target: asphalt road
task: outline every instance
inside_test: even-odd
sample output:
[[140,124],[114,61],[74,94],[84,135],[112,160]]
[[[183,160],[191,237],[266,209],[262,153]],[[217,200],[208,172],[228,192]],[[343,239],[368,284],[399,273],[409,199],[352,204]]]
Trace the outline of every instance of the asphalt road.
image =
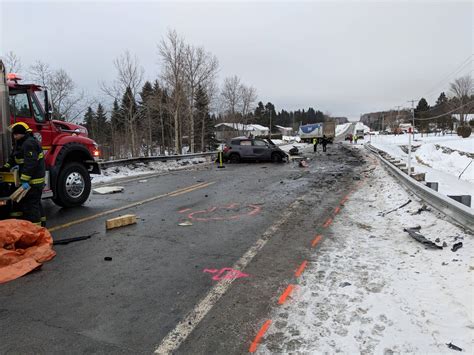
[[[85,207],[67,210],[45,203],[54,240],[93,234],[90,239],[66,245],[56,245],[57,256],[39,270],[17,280],[0,286],[0,353],[69,353],[151,353],[159,348],[182,354],[245,353],[256,332],[304,256],[311,252],[310,245],[340,201],[353,187],[364,163],[360,157],[338,144],[328,146],[328,153],[308,153],[310,168],[300,168],[297,162],[282,164],[228,164],[224,170],[209,166],[119,183],[126,188],[123,193],[108,195],[92,195]],[[137,214],[138,224],[105,232],[105,219],[129,213]],[[237,266],[242,274],[229,275],[229,269]],[[180,226],[184,221],[192,225]]]

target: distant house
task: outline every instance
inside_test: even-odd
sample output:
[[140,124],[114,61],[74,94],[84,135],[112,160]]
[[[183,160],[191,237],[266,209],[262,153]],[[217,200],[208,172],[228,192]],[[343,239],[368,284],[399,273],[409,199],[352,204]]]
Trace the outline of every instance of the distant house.
[[270,128],[256,124],[249,124],[247,125],[239,123],[220,123],[215,126],[216,130],[215,132],[217,140],[223,142],[231,138],[239,136],[263,136],[268,135]]
[[287,127],[276,125],[275,127],[277,128],[282,135],[290,136],[293,135],[293,129],[291,127]]

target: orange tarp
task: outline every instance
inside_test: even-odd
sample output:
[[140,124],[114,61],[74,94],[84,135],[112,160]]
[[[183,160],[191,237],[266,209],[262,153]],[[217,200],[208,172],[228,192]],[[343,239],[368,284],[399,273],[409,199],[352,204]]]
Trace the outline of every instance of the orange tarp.
[[48,230],[27,221],[12,219],[0,221],[0,284],[13,280],[22,276],[37,268],[44,262],[52,259],[56,254],[52,248],[53,240]]

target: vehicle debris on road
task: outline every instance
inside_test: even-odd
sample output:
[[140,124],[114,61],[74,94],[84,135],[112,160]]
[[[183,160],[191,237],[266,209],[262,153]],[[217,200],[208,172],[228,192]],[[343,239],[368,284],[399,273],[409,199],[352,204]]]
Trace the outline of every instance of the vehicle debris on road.
[[421,207],[416,211],[410,214],[413,215],[418,215],[425,211],[430,211],[432,210],[425,205],[421,205],[423,206]]
[[394,209],[390,210],[386,212],[381,212],[380,211],[379,216],[385,217],[388,214],[398,210],[399,209],[400,209],[406,206],[413,201],[410,198],[407,202]]
[[107,186],[109,187],[105,187],[95,188],[93,191],[94,194],[102,194],[100,195],[108,194],[119,193],[124,191],[124,187],[120,186]]
[[449,347],[448,348],[459,351],[463,351],[463,349],[455,345],[450,342],[451,343],[445,344]]
[[422,227],[416,226],[418,227],[409,228],[405,228],[404,231],[408,233],[412,238],[425,245],[428,247],[435,249],[443,249],[443,246],[440,246],[433,242],[429,240],[418,232],[421,228]]
[[97,234],[98,234],[98,232],[94,232],[93,234],[76,237],[67,238],[53,241],[53,245],[66,245],[72,242],[80,241],[84,240],[89,239],[93,236]]
[[306,168],[310,167],[309,166],[308,162],[305,160],[301,160],[299,163],[299,167]]
[[452,247],[451,251],[454,252],[455,252],[459,249],[462,248],[463,244],[462,242],[457,242],[459,243],[455,243]]
[[194,225],[189,221],[186,221],[181,223],[177,224],[180,226],[190,226]]

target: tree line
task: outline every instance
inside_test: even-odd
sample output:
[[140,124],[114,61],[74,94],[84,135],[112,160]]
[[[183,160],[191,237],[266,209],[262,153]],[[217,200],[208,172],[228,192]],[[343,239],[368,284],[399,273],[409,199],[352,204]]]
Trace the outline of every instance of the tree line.
[[405,108],[397,110],[392,110],[370,113],[362,115],[361,120],[372,129],[379,131],[389,128],[395,130],[401,122],[411,123],[415,121],[415,128],[420,132],[427,132],[433,129],[449,130],[453,130],[455,122],[459,127],[474,125],[474,120],[468,120],[468,114],[474,113],[474,104],[473,81],[471,75],[466,75],[452,81],[449,85],[449,91],[440,93],[437,99],[431,106],[423,96],[418,102],[413,110]]
[[[442,129],[453,129],[453,123],[457,120],[460,126],[464,126],[468,124],[474,125],[474,121],[467,121],[468,114],[472,113],[474,109],[474,83],[470,74],[456,79],[450,83],[448,95],[444,92],[441,92],[435,103],[430,106],[426,99],[422,97],[414,110],[415,126],[420,132],[429,131],[430,125]],[[453,117],[455,114],[459,119]]]
[[[104,159],[164,154],[179,154],[186,150],[192,152],[211,150],[215,149],[214,125],[221,122],[232,122],[267,126],[276,132],[276,124],[297,129],[298,125],[325,121],[328,116],[312,108],[293,111],[282,110],[278,113],[271,102],[257,102],[257,91],[253,86],[247,85],[236,75],[225,78],[219,88],[217,81],[219,63],[217,57],[202,47],[190,44],[174,30],[169,30],[157,45],[157,57],[160,63],[160,75],[153,80],[145,80],[145,72],[137,57],[126,51],[114,60],[115,79],[110,82],[100,82],[99,87],[105,98],[89,97],[78,87],[64,68],[53,68],[39,60],[26,68],[26,80],[47,87],[50,93],[54,119],[82,123],[87,129],[90,137],[99,143]],[[22,72],[21,60],[12,51],[3,56],[9,72]]]

